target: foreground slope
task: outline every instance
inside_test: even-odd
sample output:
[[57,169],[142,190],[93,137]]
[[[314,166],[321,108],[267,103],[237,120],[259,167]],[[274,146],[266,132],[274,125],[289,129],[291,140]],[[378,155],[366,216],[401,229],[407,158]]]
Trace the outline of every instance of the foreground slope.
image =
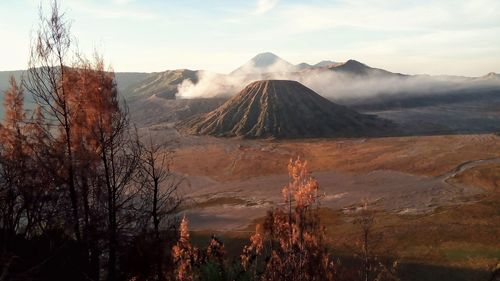
[[295,138],[318,137],[349,137],[369,135],[382,135],[395,126],[388,121],[373,116],[361,114],[344,106],[333,103],[296,81],[286,80],[263,80],[251,83],[247,86],[237,95],[229,100],[217,109],[202,116],[180,123],[178,128],[188,133],[230,137],[239,136],[253,138]]

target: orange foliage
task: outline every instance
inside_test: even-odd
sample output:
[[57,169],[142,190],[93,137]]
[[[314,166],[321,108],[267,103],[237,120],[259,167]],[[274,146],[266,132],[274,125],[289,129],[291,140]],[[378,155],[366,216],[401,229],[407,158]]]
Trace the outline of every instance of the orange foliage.
[[5,92],[4,97],[4,107],[6,110],[4,120],[5,121],[4,125],[14,125],[19,123],[23,121],[25,117],[25,112],[23,107],[24,105],[24,95],[23,90],[18,86],[17,82],[13,76],[11,76],[9,82],[10,88]]
[[189,237],[188,220],[184,216],[180,225],[180,230],[179,232],[180,236],[179,240],[176,245],[172,249],[172,255],[174,263],[176,264],[175,275],[176,280],[183,281],[189,281],[194,279],[193,274],[193,265],[196,264],[199,258],[198,249],[192,246]]
[[225,247],[224,249],[224,244],[218,239],[214,236],[212,236],[208,247],[206,253],[206,255],[209,260],[211,259],[215,260],[218,263],[222,265],[224,262],[224,258],[226,254]]
[[68,106],[74,110],[71,115],[72,133],[72,140],[75,147],[75,151],[84,150],[96,150],[101,136],[111,134],[112,130],[113,118],[120,110],[117,98],[117,93],[114,74],[105,70],[103,61],[98,58],[94,64],[88,62],[76,68],[68,68],[66,71],[67,74],[63,83],[68,97]]
[[[263,225],[257,225],[255,234],[250,237],[251,243],[243,249],[241,257],[242,266],[247,271],[252,265],[256,272],[260,265],[264,270],[260,274],[261,280],[332,280],[334,269],[326,248],[325,229],[321,226],[318,213],[319,207],[319,186],[317,182],[309,173],[307,169],[307,162],[297,159],[290,161],[288,167],[290,182],[283,188],[282,192],[285,201],[283,205],[269,212]],[[264,256],[261,260],[265,264],[258,265],[259,256]]]
[[11,76],[9,81],[10,85],[9,89],[5,91],[4,100],[5,115],[3,124],[0,128],[0,138],[4,152],[3,157],[9,160],[19,159],[26,151],[25,143],[24,124],[26,114],[24,108],[24,95],[23,91],[16,82],[15,78]]

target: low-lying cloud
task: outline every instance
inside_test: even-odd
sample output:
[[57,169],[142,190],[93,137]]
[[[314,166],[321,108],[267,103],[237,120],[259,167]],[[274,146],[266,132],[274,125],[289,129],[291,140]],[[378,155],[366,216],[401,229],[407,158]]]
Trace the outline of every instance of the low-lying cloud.
[[351,103],[369,98],[380,97],[389,97],[395,95],[415,96],[429,94],[442,94],[455,91],[487,89],[494,87],[500,90],[500,80],[499,76],[473,78],[450,76],[430,76],[424,75],[410,76],[387,73],[376,71],[367,75],[362,75],[353,73],[332,71],[326,68],[297,71],[289,66],[277,64],[267,67],[265,72],[260,68],[249,66],[242,67],[236,74],[225,75],[206,72],[199,72],[199,82],[195,84],[186,79],[178,88],[178,98],[194,98],[227,97],[237,93],[247,85],[254,81],[268,79],[277,79],[296,80],[323,96],[329,99]]

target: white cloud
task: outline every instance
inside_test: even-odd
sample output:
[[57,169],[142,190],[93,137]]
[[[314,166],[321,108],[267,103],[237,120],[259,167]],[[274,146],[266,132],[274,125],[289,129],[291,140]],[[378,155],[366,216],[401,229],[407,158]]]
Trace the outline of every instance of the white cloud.
[[264,14],[270,11],[271,10],[278,4],[279,0],[258,0],[257,5],[257,7],[255,13],[258,14]]
[[178,97],[189,98],[231,96],[235,94],[251,82],[264,79],[284,79],[295,80],[300,82],[323,96],[338,99],[352,99],[374,97],[381,94],[386,95],[418,95],[422,93],[444,93],[451,90],[472,89],[476,87],[493,86],[498,87],[500,82],[494,80],[490,81],[484,81],[481,85],[470,83],[468,79],[448,77],[434,77],[422,76],[404,77],[380,75],[375,74],[368,77],[359,76],[354,74],[320,70],[312,70],[301,72],[297,72],[278,61],[265,69],[268,73],[261,73],[262,69],[250,64],[239,70],[238,74],[224,75],[204,71],[198,74],[198,81],[196,85],[186,78],[178,87]]
[[[188,68],[227,72],[234,69],[257,52],[272,50],[294,63],[306,62],[313,63],[325,59],[344,61],[350,58],[356,59],[373,66],[399,72],[412,73],[481,75],[490,71],[500,71],[500,0],[339,0],[289,1],[267,0],[233,1],[216,1],[222,4],[193,5],[193,1],[86,0],[63,0],[60,7],[67,12],[68,19],[75,19],[74,29],[79,37],[79,42],[104,42],[110,59],[119,70],[144,71],[159,71],[169,68]],[[14,42],[0,46],[2,65],[0,69],[21,68],[25,66],[24,58],[27,51],[19,51],[21,46],[29,46],[29,30],[36,29],[38,0],[23,0],[24,5],[12,5],[13,1],[0,1],[0,34]],[[142,52],[141,56],[134,55],[138,49]],[[5,32],[13,29],[12,35]]]
[[122,5],[123,4],[127,4],[132,2],[135,0],[112,0],[113,3]]
[[479,0],[475,1],[453,0],[404,2],[400,1],[384,1],[376,0],[362,1],[344,0],[329,4],[322,5],[306,4],[296,4],[284,5],[277,14],[283,24],[287,29],[297,32],[304,32],[349,26],[374,30],[429,30],[444,29],[451,30],[500,25],[500,1],[494,0]]
[[134,7],[129,7],[129,5],[124,5],[132,2],[134,0],[113,0],[107,4],[104,2],[96,2],[80,0],[66,0],[65,3],[68,8],[75,11],[85,13],[97,18],[106,19],[119,19],[146,20],[150,20],[158,18],[156,14],[148,10],[138,9]]

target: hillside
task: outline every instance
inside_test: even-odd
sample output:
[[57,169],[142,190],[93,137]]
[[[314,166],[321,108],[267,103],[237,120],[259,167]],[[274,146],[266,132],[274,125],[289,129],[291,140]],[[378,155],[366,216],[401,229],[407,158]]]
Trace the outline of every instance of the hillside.
[[[147,78],[147,77],[151,75],[150,73],[136,72],[115,72],[115,74],[118,90],[121,91],[130,86],[140,82]],[[8,82],[11,75],[12,75],[17,79],[15,80],[21,81],[22,75],[27,75],[26,70],[17,70],[13,71],[0,71],[0,92],[5,91],[8,87]]]
[[196,71],[185,69],[179,69],[177,70],[169,70],[157,73],[153,73],[141,81],[131,85],[123,90],[122,95],[128,99],[135,99],[143,97],[148,98],[152,96],[155,96],[168,99],[175,99],[178,87],[186,79],[190,80],[194,83],[198,83],[198,71]]
[[180,130],[192,134],[205,134],[224,137],[230,137],[239,136],[251,138],[295,138],[318,137],[347,137],[384,134],[393,124],[385,120],[373,116],[361,114],[346,107],[333,103],[296,81],[284,80],[264,80],[254,82],[245,87],[239,94],[229,100],[217,109],[202,116],[179,123]]

